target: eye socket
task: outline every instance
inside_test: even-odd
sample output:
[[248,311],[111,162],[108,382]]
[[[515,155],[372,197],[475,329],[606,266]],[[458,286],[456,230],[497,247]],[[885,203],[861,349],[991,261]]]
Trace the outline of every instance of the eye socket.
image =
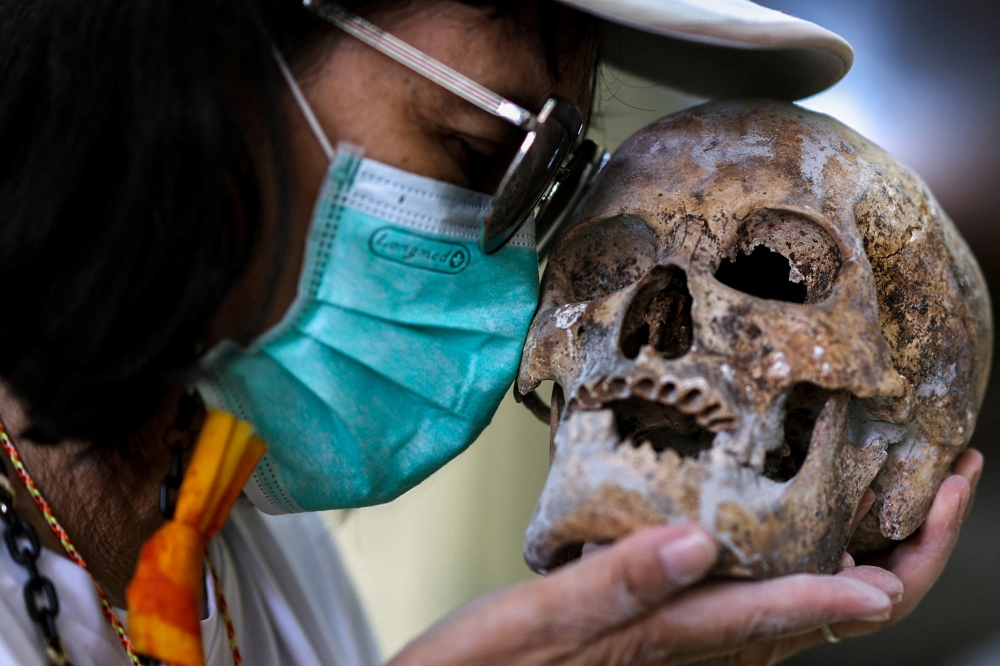
[[834,240],[820,225],[806,217],[793,212],[765,209],[754,212],[744,223],[737,237],[737,241],[720,264],[714,277],[725,285],[758,298],[804,304],[820,303],[828,297],[842,266],[841,254]]
[[551,298],[560,303],[583,302],[606,297],[633,284],[649,272],[655,262],[655,239],[653,231],[643,219],[632,215],[622,215],[593,222],[572,231],[551,254],[546,279]]
[[805,304],[807,297],[807,287],[802,281],[796,282],[792,276],[790,261],[784,256],[762,245],[754,247],[749,255],[740,252],[735,259],[723,261],[715,275],[716,279],[728,286],[753,296],[766,299]]

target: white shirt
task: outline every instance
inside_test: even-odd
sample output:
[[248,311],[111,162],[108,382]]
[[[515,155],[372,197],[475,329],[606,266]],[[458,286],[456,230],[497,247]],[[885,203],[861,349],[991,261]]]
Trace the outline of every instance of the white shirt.
[[[366,619],[331,539],[318,515],[266,516],[245,503],[236,510],[209,548],[222,584],[243,662],[248,666],[374,666],[382,662]],[[44,550],[38,561],[39,571],[53,581],[61,604],[56,626],[74,666],[130,666],[125,652],[102,612],[89,574],[65,558]],[[28,616],[22,595],[28,572],[12,560],[6,547],[0,542],[0,663],[4,666],[47,666],[38,627]],[[233,666],[224,623],[217,610],[210,577],[207,581],[209,615],[201,624],[207,666]],[[115,611],[124,620],[125,611]]]

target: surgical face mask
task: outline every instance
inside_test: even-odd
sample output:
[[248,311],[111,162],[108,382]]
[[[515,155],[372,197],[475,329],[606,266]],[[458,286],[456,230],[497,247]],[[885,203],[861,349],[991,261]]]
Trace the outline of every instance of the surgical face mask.
[[244,490],[254,504],[268,514],[359,507],[390,501],[426,478],[467,447],[487,425],[514,377],[524,339],[537,302],[538,272],[533,227],[530,223],[506,246],[491,256],[481,252],[477,240],[491,197],[362,158],[357,150],[339,146],[332,160],[314,211],[297,298],[284,320],[245,349],[226,340],[203,359],[204,378],[196,385],[208,406],[229,411],[252,424],[270,448]]

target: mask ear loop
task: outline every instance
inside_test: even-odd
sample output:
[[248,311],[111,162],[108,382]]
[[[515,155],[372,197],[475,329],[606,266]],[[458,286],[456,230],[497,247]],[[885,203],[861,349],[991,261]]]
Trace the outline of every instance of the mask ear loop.
[[280,52],[276,47],[272,46],[272,52],[276,63],[292,94],[295,101],[328,160],[332,162],[334,158],[335,152],[313,111],[297,82],[293,76],[285,60]]

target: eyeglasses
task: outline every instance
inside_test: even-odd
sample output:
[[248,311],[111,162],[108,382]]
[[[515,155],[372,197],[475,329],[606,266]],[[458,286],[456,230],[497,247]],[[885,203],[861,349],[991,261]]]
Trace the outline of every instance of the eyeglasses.
[[503,247],[532,215],[536,215],[536,235],[540,257],[544,256],[569,212],[607,158],[607,154],[592,142],[583,141],[566,162],[583,129],[582,114],[572,102],[559,96],[550,97],[537,115],[504,98],[361,18],[326,0],[303,0],[304,6],[342,30],[476,106],[524,130],[526,135],[500,183],[480,234],[479,244],[485,253],[492,253]]

